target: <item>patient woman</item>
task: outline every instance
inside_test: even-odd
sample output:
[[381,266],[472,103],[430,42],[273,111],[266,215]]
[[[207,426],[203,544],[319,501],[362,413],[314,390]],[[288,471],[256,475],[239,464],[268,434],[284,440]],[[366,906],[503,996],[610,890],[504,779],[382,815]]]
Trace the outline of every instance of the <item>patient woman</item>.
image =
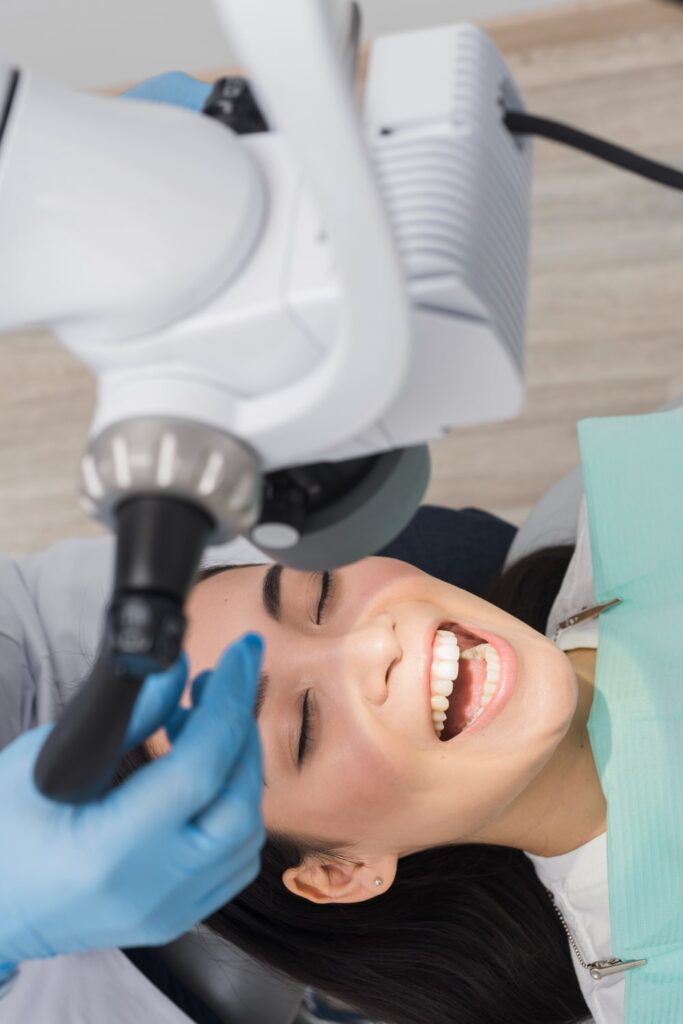
[[[215,931],[272,966],[359,1009],[370,1018],[400,1024],[500,1024],[580,1021],[589,1013],[573,967],[566,934],[526,852],[548,858],[573,850],[606,831],[606,807],[586,728],[593,696],[594,650],[562,651],[541,632],[573,549],[556,547],[521,561],[493,589],[492,600],[516,611],[519,617],[394,558],[374,557],[320,576],[273,565],[236,567],[205,573],[190,597],[187,648],[192,676],[214,664],[228,642],[250,629],[266,639],[258,717],[264,760],[263,814],[269,835],[258,880],[206,922]],[[162,756],[170,747],[162,731],[148,741],[146,755]]]

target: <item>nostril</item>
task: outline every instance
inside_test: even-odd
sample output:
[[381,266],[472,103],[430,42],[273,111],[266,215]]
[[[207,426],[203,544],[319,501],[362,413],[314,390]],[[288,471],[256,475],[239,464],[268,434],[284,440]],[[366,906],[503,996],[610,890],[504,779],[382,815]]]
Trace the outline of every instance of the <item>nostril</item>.
[[400,657],[397,657],[392,660],[387,669],[385,676],[385,682],[388,688],[389,683],[389,679],[391,672],[396,664],[401,660]]

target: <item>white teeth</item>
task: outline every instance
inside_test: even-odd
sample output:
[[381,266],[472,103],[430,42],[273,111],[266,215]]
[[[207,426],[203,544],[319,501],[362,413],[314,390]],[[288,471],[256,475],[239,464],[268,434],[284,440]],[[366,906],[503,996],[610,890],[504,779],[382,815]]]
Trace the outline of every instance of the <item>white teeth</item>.
[[458,662],[460,654],[459,646],[455,635],[448,630],[438,630],[435,638],[430,678],[432,717],[434,728],[438,736],[443,731],[446,719],[446,712],[449,706],[448,698],[453,692],[454,682],[458,674]]
[[432,695],[439,696],[449,697],[453,691],[454,685],[453,678],[435,678],[433,673],[430,682]]
[[483,642],[482,644],[481,644],[469,649],[461,654],[461,657],[467,660],[483,660],[485,657],[487,648],[491,646]]
[[465,660],[486,660],[486,676],[484,692],[495,692],[495,685],[489,687],[489,684],[497,684],[500,677],[500,657],[497,651],[489,643],[481,644],[462,653],[461,658]]
[[457,678],[458,670],[458,660],[439,660],[435,657],[432,666],[431,675],[432,679],[444,679],[453,680]]
[[449,703],[448,698],[453,693],[454,683],[458,676],[459,660],[484,660],[486,664],[486,676],[479,708],[467,725],[476,720],[490,701],[497,688],[500,677],[500,658],[497,651],[489,643],[483,643],[461,653],[456,636],[448,630],[438,630],[435,639],[430,679],[432,716],[435,731],[440,735],[444,728]]
[[496,650],[487,644],[488,649],[486,653],[486,680],[484,688],[484,693],[493,693],[499,681],[501,665],[500,658]]

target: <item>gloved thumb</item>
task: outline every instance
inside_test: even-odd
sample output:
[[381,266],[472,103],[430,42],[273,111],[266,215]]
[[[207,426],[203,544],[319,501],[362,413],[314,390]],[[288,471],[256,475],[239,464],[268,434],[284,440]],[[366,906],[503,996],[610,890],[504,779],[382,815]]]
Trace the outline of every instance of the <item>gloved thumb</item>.
[[183,650],[179,659],[165,672],[149,676],[145,681],[134,708],[124,742],[125,751],[132,749],[155,732],[165,724],[175,710],[182,695],[187,678],[189,666],[187,656]]

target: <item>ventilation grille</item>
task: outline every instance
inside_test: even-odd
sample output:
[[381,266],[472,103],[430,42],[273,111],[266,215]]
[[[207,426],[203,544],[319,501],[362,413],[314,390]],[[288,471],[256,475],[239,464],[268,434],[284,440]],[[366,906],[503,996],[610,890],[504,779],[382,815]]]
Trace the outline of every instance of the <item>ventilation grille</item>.
[[456,275],[475,298],[506,344],[519,368],[524,370],[531,166],[531,145],[518,143],[502,125],[502,95],[522,110],[523,104],[499,54],[484,34],[471,26],[458,26],[451,29],[453,42],[451,85],[447,105],[441,101],[437,119],[424,118],[374,131],[369,142],[376,173],[387,205],[403,264],[409,279]]

